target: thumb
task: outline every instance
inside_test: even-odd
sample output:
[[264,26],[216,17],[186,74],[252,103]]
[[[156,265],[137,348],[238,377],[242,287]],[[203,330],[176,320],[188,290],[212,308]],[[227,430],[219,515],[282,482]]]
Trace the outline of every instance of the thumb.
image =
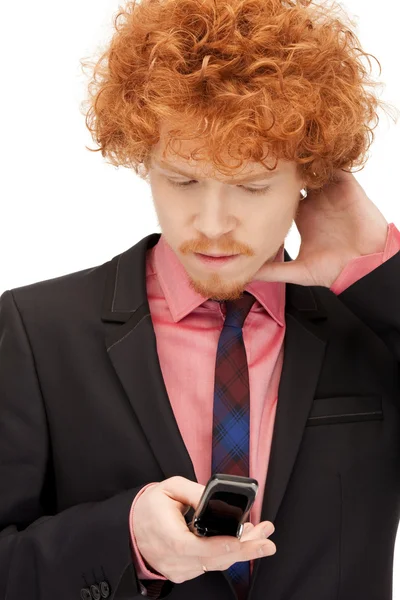
[[205,486],[180,476],[174,476],[161,482],[161,489],[172,499],[181,504],[179,508],[184,516],[192,506],[195,510],[199,503],[204,490]]
[[265,263],[254,276],[252,280],[256,280],[270,282],[277,282],[290,283],[302,285],[313,285],[312,280],[307,270],[303,261],[297,259],[291,261],[280,263]]

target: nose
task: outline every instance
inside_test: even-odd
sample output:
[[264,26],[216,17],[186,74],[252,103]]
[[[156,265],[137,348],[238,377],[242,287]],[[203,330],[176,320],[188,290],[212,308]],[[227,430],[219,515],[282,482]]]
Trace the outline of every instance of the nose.
[[211,240],[218,239],[234,230],[236,222],[235,218],[230,212],[227,201],[226,203],[221,198],[214,196],[204,199],[200,206],[200,208],[195,217],[194,226],[199,233]]

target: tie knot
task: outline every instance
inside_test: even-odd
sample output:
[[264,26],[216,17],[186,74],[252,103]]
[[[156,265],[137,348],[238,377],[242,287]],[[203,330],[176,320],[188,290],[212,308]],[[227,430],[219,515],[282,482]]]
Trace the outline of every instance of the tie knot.
[[233,327],[242,328],[245,320],[247,316],[250,311],[252,306],[256,300],[254,296],[248,292],[244,292],[242,297],[236,300],[226,302],[226,316],[224,326],[229,326]]

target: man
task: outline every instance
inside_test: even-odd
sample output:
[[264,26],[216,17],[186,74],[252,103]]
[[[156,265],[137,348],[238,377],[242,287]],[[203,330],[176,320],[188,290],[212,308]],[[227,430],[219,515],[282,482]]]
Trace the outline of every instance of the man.
[[[239,598],[278,600],[390,599],[392,588],[393,552],[400,512],[400,416],[398,366],[400,358],[399,285],[400,231],[385,219],[352,175],[337,167],[330,182],[317,191],[296,160],[267,160],[270,170],[250,159],[238,175],[229,156],[223,157],[234,175],[221,174],[209,160],[186,161],[165,151],[169,128],[163,125],[149,161],[150,184],[162,234],[152,233],[102,265],[4,292],[0,298],[0,597],[9,600],[133,599],[145,596],[175,600],[233,600]],[[237,469],[258,480],[259,491],[243,536],[197,537],[186,527],[213,472],[238,473]],[[283,244],[294,219],[302,237],[298,258],[292,261]],[[198,139],[182,146],[189,153],[197,147]]]

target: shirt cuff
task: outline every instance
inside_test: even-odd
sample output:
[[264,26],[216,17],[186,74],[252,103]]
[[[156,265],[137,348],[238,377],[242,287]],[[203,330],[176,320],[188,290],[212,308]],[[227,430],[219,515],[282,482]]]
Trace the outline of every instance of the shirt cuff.
[[381,252],[358,257],[349,261],[330,288],[332,292],[338,295],[357,281],[371,272],[390,258],[400,251],[400,232],[394,224],[390,223],[388,226],[388,234],[384,250]]
[[167,581],[165,577],[155,571],[149,569],[141,555],[136,542],[133,525],[134,519],[134,509],[137,501],[147,488],[152,486],[157,485],[157,481],[156,483],[150,483],[141,489],[139,493],[136,495],[131,507],[129,518],[129,523],[132,545],[132,556],[134,565],[137,573],[138,579],[147,580],[155,580],[155,579]]

